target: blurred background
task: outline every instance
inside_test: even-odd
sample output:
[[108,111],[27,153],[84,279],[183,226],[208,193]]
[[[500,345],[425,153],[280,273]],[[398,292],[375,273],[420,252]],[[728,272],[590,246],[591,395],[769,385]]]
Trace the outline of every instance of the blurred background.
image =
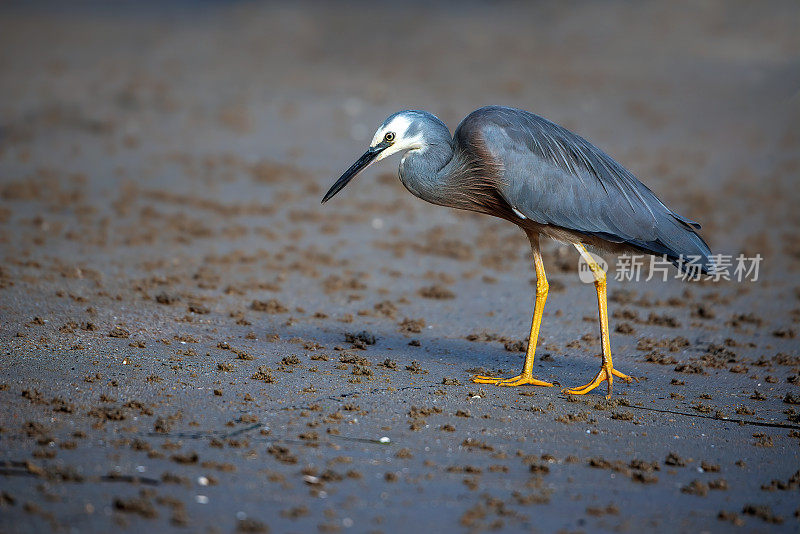
[[[789,519],[797,506],[789,492],[759,492],[770,479],[786,480],[796,468],[796,444],[777,431],[762,448],[750,447],[752,427],[685,425],[690,438],[676,443],[674,419],[595,411],[571,427],[565,414],[576,409],[553,390],[533,399],[496,387],[474,394],[466,376],[476,369],[518,369],[534,302],[529,243],[516,227],[500,220],[428,205],[407,193],[397,179],[397,157],[372,167],[324,207],[322,194],[364,150],[378,125],[391,113],[405,108],[428,109],[451,128],[477,107],[496,103],[531,110],[584,136],[632,171],[676,212],[703,223],[703,234],[716,253],[764,256],[758,283],[610,282],[615,365],[650,381],[625,389],[636,402],[691,412],[690,400],[715,398],[717,414],[747,402],[762,418],[797,421],[783,396],[797,381],[798,270],[800,266],[800,2],[703,0],[695,2],[231,2],[220,1],[0,2],[0,341],[3,346],[4,457],[47,463],[50,435],[22,420],[42,421],[67,442],[52,463],[107,480],[145,466],[154,477],[178,471],[187,483],[159,489],[179,496],[172,525],[233,525],[251,513],[285,529],[328,529],[338,511],[356,502],[356,527],[406,524],[436,520],[441,528],[482,525],[468,508],[485,498],[445,472],[443,465],[481,463],[466,445],[477,435],[496,449],[483,485],[519,509],[510,492],[528,483],[529,469],[513,454],[517,446],[556,457],[628,454],[658,462],[672,452],[721,463],[733,491],[700,500],[677,489],[696,475],[694,465],[644,491],[637,483],[616,487],[622,503],[606,521],[698,530],[720,528],[719,509],[741,510],[755,493]],[[598,344],[594,291],[577,280],[575,251],[550,243],[544,253],[550,286],[536,375],[568,385],[582,383],[596,371]],[[42,531],[59,523],[108,531],[127,522],[112,512],[109,485],[39,484],[38,472],[22,463],[11,494],[47,504],[4,516],[10,530]],[[608,472],[589,468],[586,460],[556,468],[541,503],[555,490],[550,514],[531,512],[525,528],[582,529],[587,504],[608,505]],[[219,464],[219,487],[196,489],[197,454],[168,458],[160,450],[168,425],[192,432],[240,425],[242,413],[274,429],[274,434],[247,434],[260,445],[220,448],[199,439],[185,443]],[[318,396],[325,409],[356,391],[360,405],[323,422],[355,436],[390,436],[419,455],[402,459],[421,483],[388,485],[399,461],[372,444],[322,439],[301,447],[295,438],[323,414],[290,411]],[[355,457],[365,479],[343,484],[323,508],[300,466],[332,465],[343,452]],[[453,417],[454,434],[407,424],[408,403],[445,405],[443,419],[471,405],[476,417]],[[342,332],[364,330],[372,344],[351,371],[337,353],[311,358],[344,343]],[[271,460],[264,442],[286,436],[296,467]],[[114,495],[149,500],[136,486],[116,484]],[[255,482],[252,459],[259,456],[273,470]],[[681,516],[682,528],[662,502],[702,512]],[[119,504],[128,519],[153,508]],[[511,470],[489,470],[507,449]],[[770,397],[751,391],[766,373]],[[507,510],[487,497],[480,512]],[[639,354],[669,346],[669,357]],[[374,365],[392,356],[396,370]]]
[[[453,217],[445,211],[420,206],[389,179],[377,185],[375,176],[395,173],[394,163],[375,168],[324,211],[314,202],[332,180],[359,154],[384,116],[404,108],[426,109],[441,117],[453,129],[468,112],[485,104],[503,104],[531,110],[578,132],[617,158],[678,211],[703,223],[714,248],[732,252],[751,244],[797,255],[796,235],[782,236],[797,227],[796,201],[798,90],[800,82],[800,10],[795,2],[583,3],[539,2],[531,3],[323,2],[275,3],[202,1],[192,2],[5,2],[0,26],[0,166],[4,200],[14,200],[16,188],[54,181],[64,191],[80,176],[82,192],[119,187],[126,202],[134,203],[143,189],[169,191],[200,198],[249,199],[265,206],[274,204],[276,191],[248,183],[231,185],[247,171],[285,171],[291,165],[303,184],[294,205],[324,226],[368,198],[404,207],[423,218]],[[280,216],[272,224],[285,233],[298,227]],[[89,233],[104,230],[92,224]]]
[[[453,131],[462,117],[482,105],[499,104],[532,110],[586,137],[628,167],[678,213],[700,222],[714,253],[764,255],[761,272],[779,286],[764,285],[785,296],[800,262],[800,246],[797,178],[799,173],[800,6],[795,2],[707,2],[576,3],[278,2],[6,2],[0,22],[0,231],[6,279],[25,278],[37,282],[28,291],[50,294],[46,281],[83,284],[88,276],[112,295],[148,300],[154,274],[173,283],[191,299],[234,313],[242,296],[267,287],[310,312],[332,305],[347,317],[388,296],[406,298],[409,313],[423,314],[431,304],[413,297],[416,285],[436,280],[468,298],[496,301],[528,290],[531,273],[528,242],[515,226],[491,218],[428,205],[407,193],[397,179],[397,158],[373,167],[330,204],[319,206],[321,195],[364,149],[384,117],[403,108],[425,109],[441,117]],[[569,288],[578,260],[572,250],[549,243],[548,271]],[[524,327],[528,313],[500,307],[497,329],[515,331]],[[761,295],[754,303],[775,314],[791,310],[795,303]],[[448,310],[472,329],[476,321],[468,305]],[[678,283],[657,287],[660,293],[684,291]]]

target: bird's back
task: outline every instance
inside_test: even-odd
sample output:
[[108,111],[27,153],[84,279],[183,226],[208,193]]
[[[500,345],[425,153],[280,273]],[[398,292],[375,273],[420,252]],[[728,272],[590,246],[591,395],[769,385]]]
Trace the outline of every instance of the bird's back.
[[490,173],[499,193],[512,209],[537,225],[555,230],[550,234],[560,235],[559,231],[585,236],[590,243],[601,241],[638,251],[667,256],[676,263],[681,258],[697,257],[696,263],[706,272],[713,269],[710,249],[697,232],[700,225],[673,212],[662,203],[649,188],[607,154],[583,138],[533,113],[506,107],[492,106],[478,109],[466,117],[457,128],[454,137],[455,149],[465,161],[476,162],[478,172]]

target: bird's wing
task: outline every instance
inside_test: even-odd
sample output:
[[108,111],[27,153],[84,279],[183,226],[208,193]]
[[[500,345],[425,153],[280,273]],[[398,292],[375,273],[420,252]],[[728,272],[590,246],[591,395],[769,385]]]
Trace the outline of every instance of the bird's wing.
[[631,173],[602,151],[581,137],[541,117],[525,111],[501,107],[489,107],[477,110],[464,119],[455,134],[455,142],[466,151],[479,149],[483,157],[490,157],[501,174],[498,187],[500,193],[511,206],[526,217],[542,225],[552,225],[618,243],[625,243],[656,254],[665,254],[672,258],[695,255],[702,257],[703,266],[711,268],[710,249],[696,233],[700,225],[671,211],[654,194]]

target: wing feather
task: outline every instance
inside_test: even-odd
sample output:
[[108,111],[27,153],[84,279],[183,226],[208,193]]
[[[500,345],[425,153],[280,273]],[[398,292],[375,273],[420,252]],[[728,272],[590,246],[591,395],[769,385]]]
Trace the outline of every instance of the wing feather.
[[535,114],[511,108],[492,106],[477,110],[464,119],[457,129],[454,138],[457,145],[466,150],[481,144],[484,154],[488,153],[501,174],[498,189],[503,198],[526,217],[540,224],[556,226],[616,243],[624,243],[655,254],[665,254],[674,260],[681,256],[700,256],[705,271],[713,268],[710,249],[698,234],[699,224],[673,212],[630,172],[612,158],[583,138]]

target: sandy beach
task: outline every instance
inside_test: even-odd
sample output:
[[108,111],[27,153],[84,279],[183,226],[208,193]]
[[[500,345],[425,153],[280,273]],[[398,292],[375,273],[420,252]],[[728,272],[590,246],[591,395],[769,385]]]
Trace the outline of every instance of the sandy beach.
[[[626,2],[514,4],[177,2],[153,3],[4,4],[0,9],[0,530],[4,532],[588,532],[796,532],[800,523],[800,199],[800,6],[793,2]],[[594,287],[579,280],[575,250],[549,241],[543,250],[550,286],[534,373],[561,386],[504,388],[470,383],[473,373],[516,374],[522,365],[535,294],[535,278],[528,241],[519,229],[503,220],[429,205],[408,193],[397,178],[398,157],[374,165],[323,207],[322,194],[364,150],[383,119],[401,109],[425,109],[439,116],[452,131],[468,112],[491,103],[531,110],[586,137],[632,171],[676,212],[699,222],[713,251],[731,260],[729,280],[693,282],[662,275],[622,280],[620,259],[609,256],[609,306],[615,367],[640,380],[576,398],[559,390],[588,382],[598,370],[600,348]],[[738,258],[761,258],[755,271],[735,272]]]

